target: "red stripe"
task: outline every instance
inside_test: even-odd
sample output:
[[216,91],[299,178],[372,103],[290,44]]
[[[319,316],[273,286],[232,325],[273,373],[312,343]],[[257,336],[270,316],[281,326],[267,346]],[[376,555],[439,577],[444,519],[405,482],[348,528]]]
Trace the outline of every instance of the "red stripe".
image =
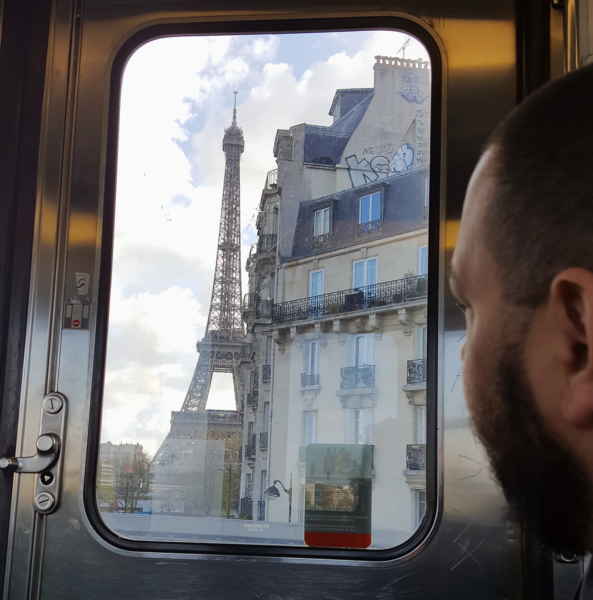
[[357,534],[333,533],[305,532],[304,536],[304,540],[307,545],[313,547],[328,547],[351,548],[368,548],[371,543],[371,534]]

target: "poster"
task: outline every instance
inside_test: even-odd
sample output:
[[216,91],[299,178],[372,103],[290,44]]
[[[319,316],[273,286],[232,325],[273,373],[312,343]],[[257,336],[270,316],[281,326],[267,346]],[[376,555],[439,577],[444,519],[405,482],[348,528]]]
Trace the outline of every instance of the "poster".
[[304,542],[309,546],[321,547],[366,548],[370,546],[371,542],[372,446],[357,444],[309,444],[306,451],[305,510]]

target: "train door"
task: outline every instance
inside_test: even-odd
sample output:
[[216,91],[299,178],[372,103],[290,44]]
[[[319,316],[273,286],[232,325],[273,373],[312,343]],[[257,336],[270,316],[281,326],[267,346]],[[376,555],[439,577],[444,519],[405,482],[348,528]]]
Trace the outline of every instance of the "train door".
[[[15,456],[2,466],[14,469],[4,597],[13,600],[40,598],[228,598],[247,594],[263,598],[520,598],[547,564],[510,521],[482,450],[473,438],[461,392],[459,352],[464,326],[446,290],[446,275],[466,184],[486,135],[520,98],[549,77],[550,65],[539,74],[529,68],[540,49],[529,10],[518,3],[488,0],[461,7],[455,2],[257,2],[54,0],[50,17],[39,154],[30,287]],[[247,261],[249,277],[263,269],[240,308],[251,329],[216,326],[199,343],[200,357],[209,354],[205,378],[218,369],[236,377],[232,410],[205,411],[197,386],[172,412],[171,434],[148,456],[131,440],[101,439],[105,416],[106,365],[126,317],[114,324],[114,274],[127,257],[118,253],[116,189],[122,77],[129,59],[139,47],[170,37],[277,36],[353,32],[400,32],[423,45],[427,58],[415,62],[405,56],[405,43],[373,58],[376,72],[399,67],[410,71],[396,92],[415,122],[389,150],[387,138],[348,154],[344,149],[379,90],[350,82],[331,89],[333,122],[322,127],[278,122],[273,152],[279,168],[267,174],[259,206],[257,246]],[[376,497],[385,489],[369,548],[335,521],[366,517],[356,503],[366,477]],[[285,169],[298,153],[310,187],[323,189],[292,205],[284,201],[292,182]],[[394,214],[390,198],[416,190],[418,226],[389,229],[410,219]],[[226,156],[244,151],[230,108],[224,145]],[[202,448],[194,480],[202,482],[193,497],[182,479],[196,445]],[[333,535],[306,547],[301,531],[316,527],[315,517]],[[561,17],[548,8],[539,15],[547,39],[561,27]],[[391,271],[387,241],[396,240],[409,262]],[[269,393],[288,380],[295,397],[287,407]],[[406,399],[380,417],[385,389]],[[115,421],[125,422],[135,397],[125,392]],[[386,378],[394,355],[399,353],[397,390]],[[218,214],[201,224],[195,238],[219,227]],[[309,458],[322,445],[325,457],[316,476]],[[393,468],[402,486],[392,489],[380,470]],[[355,345],[366,348],[365,360],[347,361]],[[231,253],[230,233],[211,250]],[[218,504],[205,500],[208,472]],[[341,183],[330,189],[319,183],[330,172]],[[351,283],[358,263],[366,270],[365,281]],[[162,321],[175,323],[175,304],[164,311]],[[129,500],[121,485],[136,486],[140,494]],[[367,468],[353,463],[358,455],[373,457]],[[299,50],[315,64],[315,45]],[[337,49],[334,62],[356,54]],[[221,138],[205,138],[217,153]],[[224,346],[232,358],[215,358]],[[140,370],[129,376],[136,383],[144,378]],[[333,391],[323,406],[324,387]],[[137,204],[136,215],[152,209]],[[423,143],[431,152],[423,164]],[[290,242],[276,232],[284,226]],[[312,279],[324,275],[323,289]],[[150,352],[148,338],[138,346]],[[422,111],[429,96],[430,116]],[[421,72],[430,64],[430,81]],[[283,450],[271,452],[280,439]]]

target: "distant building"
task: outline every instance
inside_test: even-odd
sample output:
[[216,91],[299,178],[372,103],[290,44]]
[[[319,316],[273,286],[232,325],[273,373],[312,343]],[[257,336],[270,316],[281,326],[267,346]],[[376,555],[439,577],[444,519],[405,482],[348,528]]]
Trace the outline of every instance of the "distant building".
[[114,444],[108,441],[100,444],[98,483],[98,499],[100,507],[104,509],[125,509],[134,510],[139,500],[145,497],[148,487],[148,460],[141,444]]
[[373,527],[407,537],[422,517],[425,497],[425,389],[429,132],[430,120],[430,73],[427,62],[376,57],[373,89],[337,89],[330,110],[334,123],[327,127],[302,124],[277,132],[273,151],[279,167],[268,174],[256,224],[259,238],[248,259],[249,291],[244,299],[243,315],[251,348],[250,359],[241,363],[245,390],[241,493],[243,512],[255,519],[284,522],[289,520],[289,495],[282,493],[277,500],[266,501],[263,490],[277,479],[291,492],[291,521],[303,522],[306,497],[304,473],[306,446],[311,443],[366,444],[373,446]]

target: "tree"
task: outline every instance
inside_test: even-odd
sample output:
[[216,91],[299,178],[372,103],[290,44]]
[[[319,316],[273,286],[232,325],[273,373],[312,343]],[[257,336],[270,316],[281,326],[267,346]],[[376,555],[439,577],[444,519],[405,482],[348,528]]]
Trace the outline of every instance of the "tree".
[[114,494],[117,507],[131,513],[135,512],[139,501],[146,498],[148,489],[148,472],[149,460],[147,454],[140,450],[135,452],[131,464],[121,465],[117,473]]

